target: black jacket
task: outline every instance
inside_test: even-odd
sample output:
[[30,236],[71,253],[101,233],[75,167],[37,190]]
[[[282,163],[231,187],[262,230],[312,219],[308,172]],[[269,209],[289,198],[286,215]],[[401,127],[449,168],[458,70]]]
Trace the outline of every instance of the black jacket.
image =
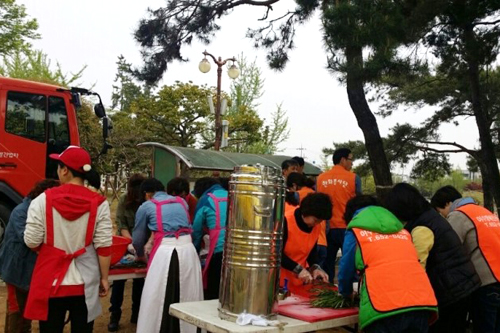
[[411,232],[416,226],[424,226],[430,229],[434,235],[434,244],[427,259],[426,270],[440,307],[452,304],[467,296],[480,287],[480,280],[471,261],[469,256],[464,250],[459,238],[446,219],[441,216],[438,212],[431,208],[422,214],[415,220],[407,223],[404,228]]

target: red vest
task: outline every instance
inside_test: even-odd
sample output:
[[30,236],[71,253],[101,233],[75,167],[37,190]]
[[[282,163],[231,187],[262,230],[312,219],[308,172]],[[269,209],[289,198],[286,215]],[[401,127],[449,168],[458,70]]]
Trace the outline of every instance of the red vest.
[[478,246],[490,269],[496,280],[500,282],[500,222],[497,216],[485,208],[481,206],[473,204],[469,204],[460,207],[456,210],[465,214],[473,223],[476,230]]
[[[62,192],[63,186],[45,191],[46,197],[46,216],[45,220],[46,232],[46,242],[42,244],[37,259],[34,269],[24,315],[25,318],[33,320],[47,320],[48,316],[49,300],[51,294],[56,292],[61,285],[70,265],[75,258],[82,255],[86,252],[86,247],[92,244],[93,236],[95,228],[97,211],[98,205],[105,199],[98,195],[89,195],[83,190],[85,195]],[[85,239],[85,246],[74,253],[69,253],[54,246],[53,200],[62,198],[65,199],[79,199],[80,203],[85,202],[89,204],[89,215]],[[54,286],[55,279],[57,281]]]
[[[287,241],[284,250],[283,250],[286,255],[300,265],[305,268],[307,267],[307,258],[318,240],[319,232],[319,225],[316,225],[310,233],[308,233],[301,231],[297,224],[294,214],[295,210],[287,212],[286,216],[287,230],[288,228]],[[284,286],[284,279],[288,278],[288,289],[293,292],[303,284],[301,280],[297,278],[295,273],[281,267],[280,278],[280,285]]]
[[355,184],[356,174],[347,170],[344,167],[337,165],[330,170],[319,175],[317,181],[317,192],[324,193],[330,196],[333,205],[332,214],[332,218],[330,221],[330,228],[346,228],[346,224],[343,217],[347,202],[356,195]]
[[382,234],[357,228],[352,228],[360,249],[365,269],[362,283],[366,283],[366,289],[371,303],[374,309],[379,312],[387,312],[410,307],[433,307],[438,305],[431,285],[426,273],[419,263],[416,251],[412,242],[411,234],[404,229],[397,233],[391,234]]

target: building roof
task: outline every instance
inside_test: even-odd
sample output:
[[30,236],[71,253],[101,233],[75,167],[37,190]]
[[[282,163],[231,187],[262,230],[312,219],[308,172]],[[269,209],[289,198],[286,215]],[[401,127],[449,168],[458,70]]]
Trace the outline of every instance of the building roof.
[[[284,160],[291,159],[291,156],[283,155],[272,155],[258,154],[236,153],[182,147],[165,145],[160,143],[152,142],[145,142],[138,145],[144,147],[153,147],[165,150],[179,158],[189,169],[204,170],[233,171],[234,166],[245,165],[250,165],[259,164],[274,167],[281,169],[281,164]],[[305,162],[304,169],[305,174],[314,176],[322,173],[321,169],[311,163]]]

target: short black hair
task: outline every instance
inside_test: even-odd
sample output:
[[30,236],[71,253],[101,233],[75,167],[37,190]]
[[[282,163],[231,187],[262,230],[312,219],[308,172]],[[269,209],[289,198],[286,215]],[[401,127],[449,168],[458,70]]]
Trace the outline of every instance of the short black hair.
[[285,170],[292,166],[299,166],[299,164],[296,160],[292,159],[286,159],[288,160],[284,160],[281,165],[282,170]]
[[185,178],[181,177],[175,177],[168,182],[167,185],[166,189],[168,194],[174,196],[178,196],[182,194],[182,193],[189,194],[189,184],[187,180]]
[[400,220],[404,222],[414,221],[416,219],[423,213],[432,208],[430,204],[415,187],[406,183],[397,183],[387,195],[384,202],[385,207],[390,211]]
[[301,201],[300,206],[302,216],[306,217],[309,216],[313,216],[319,219],[326,220],[331,219],[332,215],[332,209],[333,205],[329,196],[323,193],[310,193]]
[[220,177],[217,179],[220,185],[227,191],[229,191],[229,184],[230,178],[228,177]]
[[289,188],[293,187],[294,183],[295,184],[299,187],[303,187],[304,185],[304,176],[301,174],[297,172],[293,172],[289,174],[286,180],[286,187]]
[[218,180],[214,178],[210,177],[205,177],[198,179],[195,183],[195,184],[193,192],[195,196],[199,199],[200,199],[203,194],[211,187],[216,184],[219,184]]
[[307,188],[315,189],[316,182],[313,178],[304,176],[304,186],[309,187]]
[[344,214],[344,219],[347,224],[351,221],[356,211],[363,208],[370,206],[378,206],[380,205],[376,197],[369,195],[357,195],[351,199],[347,202],[346,207]]
[[152,193],[160,191],[165,191],[165,187],[164,186],[158,179],[154,178],[148,178],[150,179],[145,179],[142,183],[140,187],[141,192],[144,193]]
[[462,198],[462,196],[458,190],[452,186],[451,185],[447,185],[437,190],[431,199],[431,206],[435,208],[444,208],[449,202],[453,202],[458,199]]
[[298,156],[294,156],[292,159],[296,161],[301,167],[304,166],[305,162],[303,158]]
[[340,148],[336,150],[335,151],[333,155],[333,161],[334,165],[335,165],[339,164],[342,158],[348,158],[348,156],[352,153],[350,149],[348,148]]

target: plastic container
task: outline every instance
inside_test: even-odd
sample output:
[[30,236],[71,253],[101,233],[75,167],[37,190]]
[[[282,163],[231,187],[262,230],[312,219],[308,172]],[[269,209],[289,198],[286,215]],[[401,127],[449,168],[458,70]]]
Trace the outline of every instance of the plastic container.
[[128,238],[120,236],[113,236],[112,238],[111,253],[111,265],[114,265],[118,263],[126,253],[128,245],[132,242],[132,240]]

